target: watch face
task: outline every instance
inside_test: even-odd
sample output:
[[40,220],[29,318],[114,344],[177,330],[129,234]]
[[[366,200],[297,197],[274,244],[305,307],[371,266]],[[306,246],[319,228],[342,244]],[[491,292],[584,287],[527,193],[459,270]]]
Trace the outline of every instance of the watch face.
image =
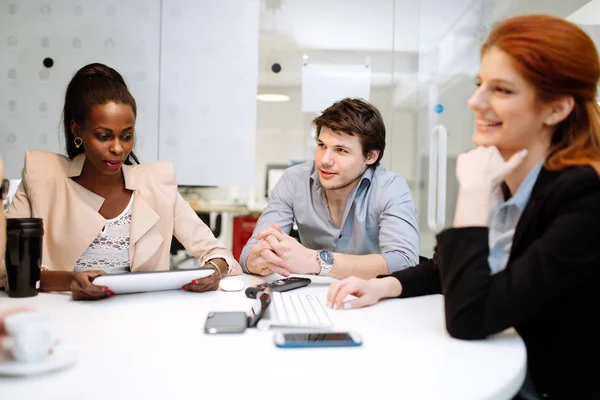
[[326,264],[332,265],[334,262],[334,258],[333,253],[323,250],[324,251],[320,251],[319,256],[320,260]]

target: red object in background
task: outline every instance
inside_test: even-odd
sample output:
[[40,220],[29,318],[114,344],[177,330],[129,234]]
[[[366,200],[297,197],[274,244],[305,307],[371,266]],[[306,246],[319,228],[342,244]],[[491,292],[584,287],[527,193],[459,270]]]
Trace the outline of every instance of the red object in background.
[[245,215],[247,216],[237,216],[233,218],[233,235],[232,252],[235,259],[239,261],[240,256],[243,248],[247,242],[251,237],[259,217],[257,216]]

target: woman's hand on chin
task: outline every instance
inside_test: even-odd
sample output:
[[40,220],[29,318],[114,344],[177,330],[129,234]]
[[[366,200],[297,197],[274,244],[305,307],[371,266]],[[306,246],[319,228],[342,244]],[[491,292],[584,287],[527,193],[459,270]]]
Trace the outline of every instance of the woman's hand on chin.
[[493,190],[522,163],[527,154],[527,150],[522,150],[514,154],[509,160],[505,161],[496,147],[480,147],[460,155],[457,160],[456,169],[456,174],[459,184],[459,190],[454,221],[454,227],[484,227],[488,225]]
[[461,190],[474,191],[489,189],[496,187],[522,163],[527,153],[525,149],[513,154],[511,158],[505,161],[496,147],[492,146],[486,147],[481,146],[468,152],[462,154],[458,157],[456,167],[456,174]]

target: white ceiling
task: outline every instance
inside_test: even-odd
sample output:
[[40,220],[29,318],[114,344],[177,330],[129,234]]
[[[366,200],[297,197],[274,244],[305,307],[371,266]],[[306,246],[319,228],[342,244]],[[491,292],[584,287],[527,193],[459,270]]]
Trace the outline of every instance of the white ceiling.
[[600,25],[600,0],[593,0],[588,3],[567,17],[568,20],[574,23],[584,25]]
[[[303,55],[308,56],[308,62],[320,63],[367,64],[371,67],[372,87],[394,87],[394,98],[405,100],[414,95],[418,77],[431,72],[447,81],[471,74],[478,68],[478,47],[490,26],[497,21],[517,14],[544,13],[565,17],[572,14],[571,21],[586,24],[593,17],[600,21],[600,0],[336,0],[260,0],[259,92],[285,92],[286,88],[299,88],[302,78]],[[282,71],[276,74],[270,71],[273,63],[281,63]],[[572,20],[578,15],[586,16],[587,20]],[[426,70],[433,65],[433,71]]]
[[[259,87],[287,87],[300,85],[303,61],[303,55],[308,56],[308,62],[329,63],[367,64],[371,66],[373,86],[390,85],[393,71],[396,76],[407,74],[414,76],[418,69],[419,48],[431,47],[442,37],[455,26],[474,0],[261,0],[260,16]],[[281,63],[282,71],[277,74],[272,73],[270,68],[273,63]]]
[[412,52],[418,50],[420,44],[429,44],[437,40],[446,33],[474,0],[291,0],[262,0],[260,19],[262,32],[275,33],[300,49],[348,51],[389,51]]

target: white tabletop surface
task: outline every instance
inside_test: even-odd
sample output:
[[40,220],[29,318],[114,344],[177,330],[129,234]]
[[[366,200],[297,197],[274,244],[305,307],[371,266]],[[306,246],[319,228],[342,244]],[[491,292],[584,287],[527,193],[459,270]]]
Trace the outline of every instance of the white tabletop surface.
[[[63,340],[71,342],[78,349],[78,361],[73,367],[46,375],[23,378],[0,377],[0,396],[2,400],[22,399],[67,400],[163,399],[167,400],[231,398],[288,399],[509,399],[517,392],[524,379],[526,368],[526,350],[521,338],[512,331],[481,341],[463,341],[450,338],[444,327],[443,298],[438,295],[409,299],[388,300],[364,309],[330,311],[335,329],[357,331],[365,342],[361,347],[317,349],[279,349],[273,344],[273,332],[250,329],[240,335],[206,335],[203,330],[205,318],[209,311],[249,311],[253,301],[245,297],[244,292],[227,292],[193,293],[182,291],[117,296],[96,302],[73,302],[68,294],[46,294],[24,299],[10,299],[0,293],[0,309],[29,305],[47,314],[55,323]],[[317,278],[311,285],[296,292],[317,294],[325,302],[327,279]],[[249,276],[226,279],[243,279],[247,285],[258,284],[261,279]]]

